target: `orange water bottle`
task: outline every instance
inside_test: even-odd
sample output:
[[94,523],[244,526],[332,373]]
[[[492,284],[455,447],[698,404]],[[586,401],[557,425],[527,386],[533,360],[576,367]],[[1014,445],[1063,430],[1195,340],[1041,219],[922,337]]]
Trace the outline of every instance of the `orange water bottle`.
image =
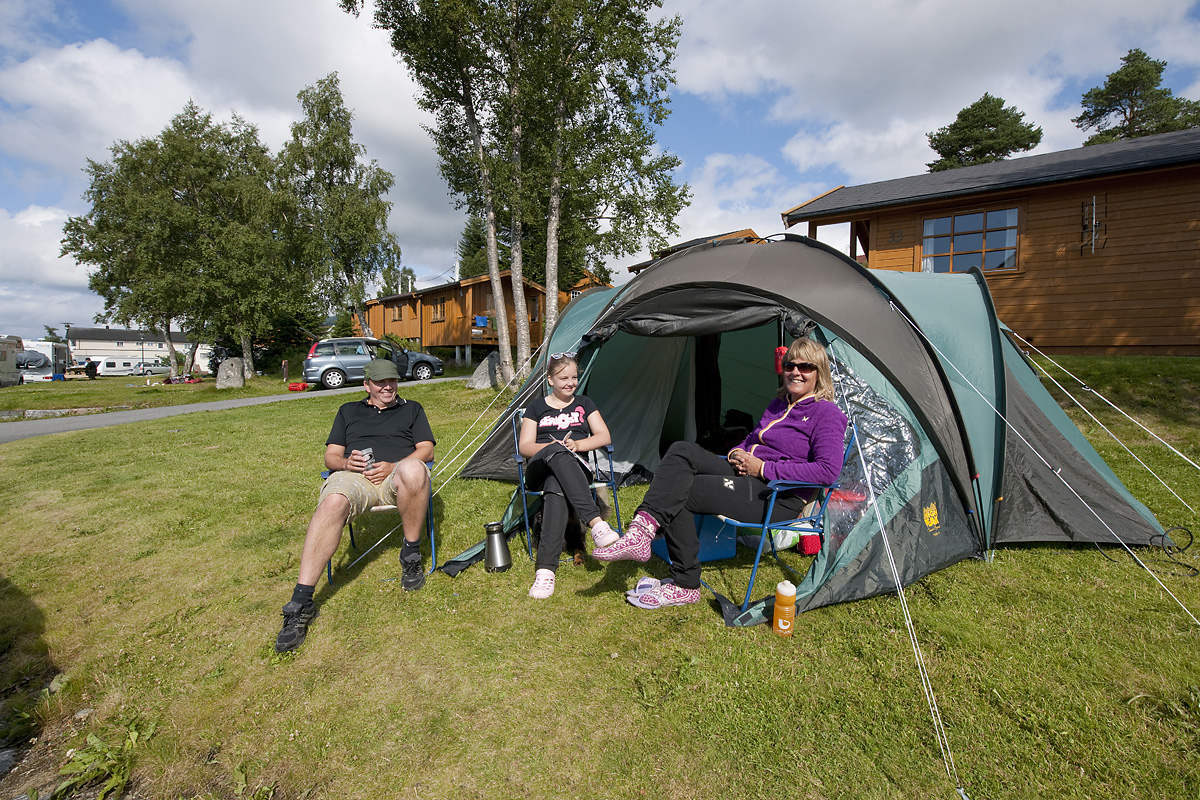
[[796,587],[787,579],[777,584],[775,598],[772,629],[778,636],[792,637],[795,614],[796,596]]

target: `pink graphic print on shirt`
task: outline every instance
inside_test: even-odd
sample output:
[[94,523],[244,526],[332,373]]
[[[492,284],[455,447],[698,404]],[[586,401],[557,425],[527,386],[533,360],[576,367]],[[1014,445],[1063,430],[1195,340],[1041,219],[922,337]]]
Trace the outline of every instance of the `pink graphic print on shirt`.
[[569,429],[573,427],[582,427],[584,419],[584,409],[580,404],[568,413],[565,410],[557,415],[542,417],[539,421],[539,428],[553,428],[560,431]]

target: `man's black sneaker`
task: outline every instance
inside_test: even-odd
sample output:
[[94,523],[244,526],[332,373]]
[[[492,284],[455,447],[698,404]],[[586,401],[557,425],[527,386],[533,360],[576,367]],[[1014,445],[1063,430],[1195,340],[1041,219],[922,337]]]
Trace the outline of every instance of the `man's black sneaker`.
[[283,608],[282,612],[284,619],[283,625],[275,644],[276,652],[281,653],[289,652],[300,646],[306,637],[308,626],[318,613],[315,604],[302,604],[294,600],[288,602]]
[[401,580],[402,589],[409,591],[414,591],[420,589],[424,585],[426,577],[423,568],[423,564],[419,552],[414,559],[408,559],[401,557],[400,561],[403,572]]

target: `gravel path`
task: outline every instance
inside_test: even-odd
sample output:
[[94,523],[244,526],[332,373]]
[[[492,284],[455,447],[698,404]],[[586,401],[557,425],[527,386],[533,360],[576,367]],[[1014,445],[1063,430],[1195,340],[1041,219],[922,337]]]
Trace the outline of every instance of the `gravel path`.
[[[276,395],[111,412],[78,416],[65,416],[46,419],[14,421],[0,424],[0,444],[37,436],[110,426],[140,421],[157,419],[196,412],[222,410],[269,403],[295,400],[313,397],[346,394],[361,394],[365,391],[360,384],[335,390],[292,392]],[[468,379],[462,376],[437,378],[421,382],[427,384]]]

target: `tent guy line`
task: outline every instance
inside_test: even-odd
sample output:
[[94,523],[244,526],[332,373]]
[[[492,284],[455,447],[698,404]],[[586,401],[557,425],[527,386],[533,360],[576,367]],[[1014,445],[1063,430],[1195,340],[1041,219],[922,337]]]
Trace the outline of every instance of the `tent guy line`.
[[[926,699],[947,776],[954,782],[961,797],[968,799],[957,772],[947,732],[941,717],[940,709],[915,628],[915,624],[908,606],[902,578],[894,558],[892,547],[880,509],[862,448],[861,439],[857,434],[858,429],[856,415],[841,386],[842,377],[837,358],[830,358],[830,366],[835,378],[835,386],[842,397],[842,407],[848,409],[851,428],[854,432],[855,449],[862,467],[871,507],[880,531],[891,572],[896,585],[896,591],[919,675],[922,689]],[[829,348],[832,356],[835,342],[829,342]]]
[[1098,397],[1112,408],[1124,416],[1158,441],[1198,471],[1200,471],[1200,466],[1193,461],[1138,420],[1130,415],[1087,384],[1049,356],[1037,348],[1031,343],[1013,330],[1012,334],[1024,344],[1078,382],[1082,388]]
[[1043,456],[1010,421],[1004,414],[1000,412],[962,371],[919,328],[892,300],[888,303],[923,338],[945,363],[949,364],[966,383],[1006,425],[1008,429],[1014,432],[1028,448],[1062,483],[1096,519],[1101,525],[1129,554],[1178,605],[1199,628],[1200,621],[1192,612],[1134,552],[1124,540],[1114,531],[1097,511],[1091,506],[1061,474],[1061,468],[1053,468]]
[[1195,509],[1146,463],[1138,456],[1113,432],[1101,421],[1068,390],[1041,365],[1034,362],[1040,371],[1061,391],[1098,426],[1103,430],[1167,490],[1171,494],[1193,514],[1196,514]]
[[[498,389],[494,397],[476,419],[449,449],[452,454],[446,458],[446,465],[435,473],[439,476],[451,469],[451,465],[462,458],[463,454],[473,445],[477,442],[487,429],[483,429],[477,434],[459,451],[455,454],[454,449],[466,438],[489,410],[518,377],[521,370],[517,370],[507,384]],[[549,335],[543,341],[531,354],[521,368],[522,370],[529,366],[543,349],[549,341]],[[434,491],[434,497],[443,488],[458,476],[461,466]],[[508,408],[497,420],[507,423],[515,412],[516,408]],[[476,449],[469,454],[463,466],[473,457],[483,444],[482,442]],[[530,375],[540,373],[540,369]]]

